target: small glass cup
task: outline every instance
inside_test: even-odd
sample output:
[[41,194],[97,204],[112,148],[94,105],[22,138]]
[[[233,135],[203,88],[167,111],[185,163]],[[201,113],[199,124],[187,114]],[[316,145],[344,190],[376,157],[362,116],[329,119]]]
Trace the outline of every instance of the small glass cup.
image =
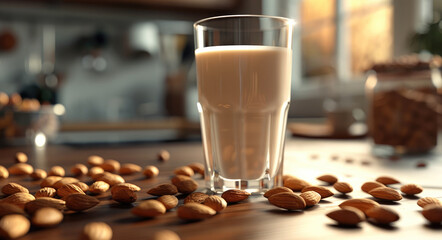
[[229,189],[241,189],[253,193],[261,193],[269,189],[282,184],[282,172],[287,115],[290,101],[292,54],[291,50],[294,21],[286,18],[256,15],[232,15],[203,19],[194,24],[195,35],[198,90],[198,109],[200,114],[205,162],[205,178],[207,186],[211,191],[219,193]]

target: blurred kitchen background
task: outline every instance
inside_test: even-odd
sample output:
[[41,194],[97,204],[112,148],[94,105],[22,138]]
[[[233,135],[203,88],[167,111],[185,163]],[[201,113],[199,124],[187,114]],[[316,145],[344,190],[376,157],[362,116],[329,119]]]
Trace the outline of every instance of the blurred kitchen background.
[[[230,14],[264,14],[294,18],[298,23],[295,30],[292,85],[292,99],[288,123],[321,123],[329,112],[339,108],[350,109],[355,120],[364,123],[366,116],[364,88],[367,70],[374,64],[391,61],[396,58],[416,53],[426,56],[430,54],[442,55],[442,0],[207,0],[1,0],[0,5],[0,92],[4,93],[0,98],[0,129],[1,145],[20,144],[30,139],[58,143],[94,143],[185,140],[199,139],[199,120],[196,106],[197,96],[192,23],[202,18]],[[12,113],[7,111],[8,102],[21,100],[21,108]],[[309,126],[297,126],[291,129],[300,135],[309,135]],[[355,131],[354,136],[364,136],[367,129],[362,127]],[[37,99],[38,103],[24,101],[24,99]]]

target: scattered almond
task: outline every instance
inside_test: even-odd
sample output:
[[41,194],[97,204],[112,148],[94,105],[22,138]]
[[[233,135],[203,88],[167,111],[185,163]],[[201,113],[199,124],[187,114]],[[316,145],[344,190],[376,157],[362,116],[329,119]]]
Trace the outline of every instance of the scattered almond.
[[282,192],[288,192],[293,193],[293,192],[290,188],[284,187],[276,187],[274,188],[273,188],[265,192],[263,196],[267,198],[269,198],[271,195]]
[[379,182],[366,182],[361,186],[361,190],[367,193],[368,193],[372,190],[378,187],[385,187],[385,185]]
[[115,191],[112,195],[112,199],[120,203],[128,204],[131,203],[135,202],[137,200],[137,196],[135,192],[129,189],[123,188]]
[[376,202],[370,199],[349,199],[339,204],[339,207],[343,208],[346,207],[352,207],[356,208],[360,210],[366,214],[367,211],[374,207],[380,206],[379,203]]
[[12,194],[20,192],[29,193],[29,190],[21,185],[16,183],[8,183],[2,187],[1,192],[6,195],[12,195]]
[[26,163],[28,161],[28,157],[25,153],[21,152],[17,152],[15,155],[15,161],[18,163]]
[[57,225],[60,224],[63,219],[63,215],[58,209],[46,207],[40,209],[35,212],[31,220],[33,225],[40,227],[52,227]]
[[112,238],[113,233],[112,232],[112,228],[107,224],[103,222],[94,222],[87,224],[83,229],[80,239],[83,240],[111,240]]
[[59,166],[53,166],[48,173],[48,176],[57,176],[64,177],[65,175],[65,171],[63,167]]
[[34,194],[35,198],[46,197],[54,197],[56,194],[56,189],[51,187],[45,187],[40,189]]
[[1,217],[12,214],[20,214],[25,215],[25,214],[24,210],[17,206],[13,204],[9,203],[0,202],[0,217]]
[[352,192],[353,190],[352,186],[349,183],[345,182],[336,182],[333,186],[337,191],[344,194]]
[[71,194],[66,197],[66,207],[71,210],[76,211],[84,211],[93,207],[99,204],[100,201],[96,198],[88,195],[82,194]]
[[188,165],[188,167],[189,167],[195,172],[193,173],[197,173],[203,176],[205,175],[205,172],[204,165],[200,163],[195,162]]
[[73,182],[75,183],[71,183],[79,187],[83,192],[87,192],[89,189],[89,187],[86,183],[82,182]]
[[72,184],[67,184],[58,189],[57,190],[57,195],[63,198],[64,197],[66,197],[71,194],[77,193],[81,194],[85,194],[83,190],[81,190],[81,188],[76,185],[71,183]]
[[177,206],[179,201],[178,200],[175,196],[171,195],[164,195],[160,197],[157,200],[163,204],[165,206],[166,210],[169,210],[176,207]]
[[20,192],[13,194],[1,200],[5,203],[10,203],[18,206],[23,209],[24,209],[25,204],[31,201],[35,200],[35,197],[32,195],[28,193]]
[[30,175],[33,171],[33,167],[30,165],[26,163],[17,163],[12,166],[8,168],[8,170],[9,174],[14,175]]
[[318,204],[321,199],[321,195],[318,193],[314,191],[307,191],[300,194],[300,195],[304,200],[306,204],[307,207],[313,206],[317,204]]
[[41,169],[34,169],[34,170],[31,175],[30,175],[32,179],[37,180],[45,179],[47,176],[47,174],[45,170]]
[[219,212],[223,210],[227,207],[227,203],[224,199],[224,198],[214,195],[207,197],[203,203],[205,205],[211,208],[217,212]]
[[80,176],[87,175],[88,173],[88,169],[86,165],[82,164],[76,164],[70,169],[71,173],[75,176]]
[[361,222],[365,220],[365,218],[364,213],[360,210],[356,208],[352,207],[344,207],[344,208],[336,210],[329,212],[326,216],[334,220],[340,224],[345,225],[356,225]]
[[62,177],[54,176],[50,176],[44,179],[43,180],[40,184],[40,185],[42,188],[45,187],[54,187],[55,189],[54,184],[57,182],[62,179]]
[[92,166],[101,166],[99,165],[103,164],[104,160],[101,156],[96,155],[92,155],[88,157],[88,164]]
[[143,175],[147,177],[145,178],[151,178],[155,177],[159,175],[159,169],[157,167],[153,166],[149,165],[151,166],[146,166],[143,171]]
[[148,190],[147,193],[155,196],[170,195],[174,195],[178,193],[178,190],[176,186],[172,184],[166,183],[164,183],[156,186]]
[[123,179],[120,175],[109,173],[110,172],[106,172],[97,175],[96,181],[103,181],[107,183],[111,186],[118,184],[123,183],[125,182],[124,177]]
[[281,192],[273,195],[268,198],[268,201],[275,206],[289,210],[298,210],[303,209],[306,207],[306,203],[304,199],[300,196],[294,193],[285,192]]
[[121,183],[114,185],[111,189],[111,194],[113,194],[116,190],[123,189],[128,189],[134,192],[138,192],[142,189],[140,187],[134,184],[130,183]]
[[194,171],[189,167],[187,166],[184,166],[177,168],[174,170],[174,174],[177,175],[182,175],[186,176],[191,177],[194,175]]
[[110,186],[109,184],[103,181],[96,181],[90,186],[89,187],[89,191],[94,194],[100,194],[105,192],[109,190]]
[[22,215],[18,214],[13,214],[2,217],[0,221],[0,237],[4,239],[15,239],[23,236],[26,235],[30,228],[30,223],[28,219]]
[[417,202],[418,205],[423,208],[428,205],[433,204],[442,205],[442,201],[437,198],[431,197],[426,197],[419,199]]
[[170,153],[166,150],[161,150],[157,155],[158,160],[164,162],[169,160],[170,158]]
[[34,200],[27,203],[26,202],[25,208],[26,212],[27,212],[32,215],[33,214],[40,208],[49,207],[57,209],[61,211],[65,209],[66,202],[63,200],[54,198],[46,197],[41,197]]
[[385,185],[396,184],[401,182],[396,179],[391,177],[385,176],[381,176],[377,178],[376,181],[381,183]]
[[151,218],[160,215],[164,214],[166,211],[166,207],[160,202],[156,200],[145,200],[147,201],[143,201],[131,210],[132,213],[137,216],[143,217],[147,217]]
[[442,206],[437,204],[430,204],[426,206],[425,206],[422,211],[422,215],[431,223],[436,224],[440,224],[442,221]]
[[53,187],[57,189],[61,188],[62,187],[67,184],[71,184],[79,182],[80,181],[76,178],[70,177],[65,177],[63,178],[62,178],[53,184]]
[[129,163],[127,163],[122,165],[119,171],[121,175],[128,175],[136,173],[141,172],[141,169],[142,170],[140,166],[135,164]]
[[155,232],[153,236],[152,240],[181,240],[181,237],[180,239],[179,235],[172,231],[168,230],[162,230]]
[[321,195],[321,199],[323,199],[334,195],[328,188],[321,186],[308,186],[304,188],[303,187],[302,192],[310,191],[314,191],[320,194]]
[[9,177],[9,173],[7,169],[3,166],[0,165],[0,179],[5,179]]
[[112,172],[117,172],[119,171],[121,166],[119,162],[113,159],[108,159],[104,161],[100,166],[104,171],[114,173]]
[[198,192],[194,192],[190,194],[183,200],[184,204],[191,203],[191,202],[202,203],[210,196],[204,193]]
[[366,215],[377,223],[382,224],[389,224],[396,221],[400,218],[398,213],[395,211],[389,208],[382,206],[377,206],[367,210]]
[[99,174],[104,173],[104,171],[101,167],[97,166],[95,166],[90,169],[89,170],[88,175],[92,177],[93,179],[94,177],[94,176]]
[[401,186],[400,190],[407,195],[413,195],[421,193],[423,190],[424,189],[420,186],[416,184],[408,184]]
[[394,189],[387,187],[379,187],[370,191],[369,194],[379,199],[386,200],[394,201],[398,201],[402,199],[402,195],[397,191]]
[[216,214],[216,211],[209,207],[205,205],[197,203],[190,203],[180,206],[177,210],[177,216],[182,219],[187,220],[200,220],[208,218]]
[[338,181],[338,178],[336,176],[329,174],[324,174],[326,175],[322,175],[316,178],[319,180],[327,183],[330,185],[332,185]]
[[197,190],[198,186],[198,183],[190,177],[182,175],[177,175],[171,179],[173,185],[175,185],[180,193],[187,194],[188,194]]
[[242,201],[248,199],[248,198],[251,194],[248,192],[244,190],[236,189],[231,189],[222,193],[221,197],[226,200],[227,203],[234,203]]
[[311,184],[301,179],[294,177],[288,177],[284,182],[284,187],[290,188],[291,190],[296,191],[300,191],[304,188],[311,185]]

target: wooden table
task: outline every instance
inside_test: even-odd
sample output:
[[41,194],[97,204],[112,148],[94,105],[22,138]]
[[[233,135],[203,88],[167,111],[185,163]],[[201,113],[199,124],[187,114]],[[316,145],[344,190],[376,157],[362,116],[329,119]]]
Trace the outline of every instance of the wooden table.
[[[130,209],[140,201],[151,198],[145,191],[158,183],[169,182],[174,168],[194,162],[203,162],[201,142],[113,145],[72,146],[50,145],[42,148],[30,147],[16,147],[0,148],[0,164],[7,167],[14,163],[13,157],[16,152],[21,151],[28,153],[32,166],[48,170],[53,165],[63,165],[69,173],[70,166],[76,163],[86,163],[88,155],[95,154],[118,160],[122,163],[135,163],[141,165],[156,165],[160,170],[160,176],[153,179],[145,179],[141,173],[124,177],[126,181],[138,185],[143,189],[138,194],[138,201],[132,205],[121,205],[110,199],[110,192],[97,196],[101,201],[99,205],[84,212],[66,214],[62,223],[57,227],[49,229],[41,229],[33,228],[23,239],[77,239],[84,225],[93,221],[104,221],[113,228],[114,239],[148,239],[156,230],[169,229],[178,233],[182,239],[201,240],[251,239],[255,240],[266,239],[421,239],[442,239],[442,227],[428,225],[416,203],[419,197],[430,196],[442,199],[442,156],[440,146],[433,154],[397,160],[380,159],[370,156],[370,146],[366,140],[335,141],[331,140],[312,140],[289,138],[286,145],[285,164],[284,173],[298,176],[314,184],[321,184],[315,177],[327,173],[332,173],[338,176],[340,180],[349,182],[356,191],[346,195],[336,195],[321,201],[319,205],[302,211],[285,211],[269,204],[263,196],[253,196],[246,201],[228,206],[224,211],[207,220],[195,222],[186,222],[178,219],[174,209],[154,219],[140,219],[131,214]],[[401,219],[390,226],[380,226],[364,221],[357,227],[351,228],[338,226],[324,214],[337,208],[338,204],[347,198],[370,198],[359,189],[363,182],[374,179],[381,175],[391,175],[406,183],[417,183],[425,186],[424,191],[415,198],[405,198],[401,201],[387,204],[400,213]],[[1,185],[11,182],[17,182],[27,187],[33,193],[39,189],[39,181],[34,181],[27,177],[12,176],[8,179],[1,180]],[[160,149],[167,149],[171,154],[171,159],[164,163],[157,161],[156,154]],[[89,184],[92,180],[84,176],[81,180]],[[416,167],[420,162],[425,162],[427,167]],[[204,185],[203,180],[196,177],[202,189]]]

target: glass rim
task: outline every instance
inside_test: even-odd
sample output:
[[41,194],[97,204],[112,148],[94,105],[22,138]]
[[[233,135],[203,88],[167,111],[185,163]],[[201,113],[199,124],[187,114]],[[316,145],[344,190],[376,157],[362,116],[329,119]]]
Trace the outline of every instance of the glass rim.
[[212,28],[207,26],[202,25],[202,23],[208,22],[214,20],[222,19],[237,18],[262,18],[269,19],[278,20],[284,23],[282,26],[287,26],[292,25],[292,26],[296,24],[296,22],[294,19],[277,16],[266,15],[250,14],[238,14],[234,15],[223,15],[205,18],[197,21],[193,24],[194,29],[195,29],[199,26],[201,26],[207,28]]

